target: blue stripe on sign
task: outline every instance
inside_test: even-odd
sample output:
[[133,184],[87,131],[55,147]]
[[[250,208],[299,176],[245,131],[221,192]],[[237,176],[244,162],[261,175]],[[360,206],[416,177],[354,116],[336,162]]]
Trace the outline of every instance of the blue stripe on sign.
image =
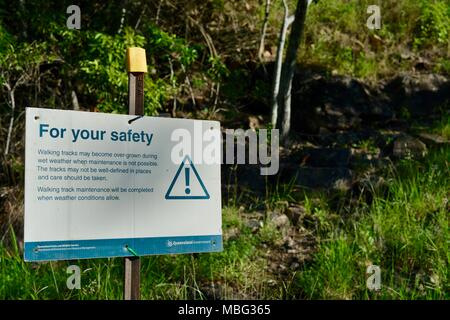
[[148,255],[167,254],[197,253],[204,252],[219,252],[223,250],[222,235],[203,235],[201,236],[190,236],[138,238],[110,239],[82,240],[55,241],[33,242],[25,242],[24,257],[25,261],[39,261],[64,260],[117,257],[122,257],[133,256],[126,246],[133,250],[140,256]]

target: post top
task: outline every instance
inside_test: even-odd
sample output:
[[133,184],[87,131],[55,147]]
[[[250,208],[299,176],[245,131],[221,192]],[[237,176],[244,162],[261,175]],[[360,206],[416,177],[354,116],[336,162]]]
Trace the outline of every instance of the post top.
[[129,47],[131,48],[127,48],[127,71],[130,72],[142,72],[147,73],[147,69],[146,56],[145,49],[136,47]]

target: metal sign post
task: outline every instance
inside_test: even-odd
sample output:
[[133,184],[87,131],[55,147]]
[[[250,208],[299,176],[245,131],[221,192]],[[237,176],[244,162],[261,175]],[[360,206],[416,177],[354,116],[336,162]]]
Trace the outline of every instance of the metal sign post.
[[[128,95],[129,99],[128,110],[129,115],[133,115],[144,116],[144,75],[147,71],[145,49],[139,48],[127,48],[127,55],[128,87]],[[124,260],[124,300],[140,300],[140,257],[126,257]]]

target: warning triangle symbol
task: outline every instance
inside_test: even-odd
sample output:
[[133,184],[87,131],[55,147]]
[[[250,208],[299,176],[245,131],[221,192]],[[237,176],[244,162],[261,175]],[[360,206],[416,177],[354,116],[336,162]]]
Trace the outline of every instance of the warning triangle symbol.
[[186,155],[179,167],[165,195],[165,199],[169,200],[202,199],[209,199],[210,196],[190,157]]

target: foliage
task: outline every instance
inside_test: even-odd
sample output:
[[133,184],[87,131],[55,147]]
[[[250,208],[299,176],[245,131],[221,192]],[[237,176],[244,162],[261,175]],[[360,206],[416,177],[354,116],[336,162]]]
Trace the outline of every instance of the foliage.
[[436,43],[441,44],[447,44],[450,36],[450,7],[447,1],[427,1],[423,0],[419,2],[422,10],[422,14],[419,21],[418,34],[414,40],[414,45],[417,47],[423,47],[424,45]]
[[40,65],[44,62],[50,62],[53,57],[49,56],[46,52],[46,46],[38,43],[25,43],[15,44],[13,39],[6,33],[0,44],[2,52],[0,56],[0,79],[2,87],[9,85],[12,89],[17,83],[17,86],[22,85],[26,83],[35,81],[37,77],[37,73]]
[[[365,25],[368,15],[365,9],[374,1],[344,1],[322,0],[315,5],[311,5],[308,13],[304,49],[300,51],[298,60],[307,64],[317,65],[340,74],[349,74],[354,76],[371,80],[390,75],[400,70],[410,70],[419,57],[426,52],[419,50],[426,48],[431,50],[427,51],[427,58],[440,70],[447,72],[450,17],[450,6],[448,1],[438,0],[411,1],[407,0],[380,2],[382,23],[380,30],[369,31]],[[403,59],[399,56],[399,52],[408,52],[414,49],[418,57],[411,59]]]
[[[68,66],[67,73],[82,84],[83,91],[94,97],[96,102],[96,108],[103,112],[126,113],[127,97],[127,75],[125,71],[124,60],[126,48],[134,46],[148,48],[147,54],[152,62],[157,56],[159,60],[157,66],[149,63],[148,67],[150,71],[160,68],[165,72],[161,59],[173,56],[178,56],[181,63],[185,69],[196,59],[196,51],[184,44],[182,40],[173,35],[169,35],[156,28],[151,28],[147,37],[126,26],[121,33],[113,35],[91,31],[81,32],[74,30],[61,29],[54,27],[53,34],[59,45],[59,50],[62,56],[67,58]],[[144,102],[146,114],[153,115],[164,106],[166,102],[172,94],[172,86],[170,81],[162,77],[146,76],[145,81],[145,93]]]
[[[168,101],[176,92],[183,89],[176,81],[178,75],[187,75],[189,68],[199,56],[195,48],[187,45],[185,41],[175,35],[169,34],[153,25],[147,23],[143,31],[137,31],[126,25],[120,32],[109,33],[107,24],[96,30],[87,26],[79,30],[70,30],[66,28],[61,12],[56,20],[39,19],[32,25],[26,39],[21,35],[13,35],[6,30],[5,26],[0,21],[0,31],[2,35],[0,43],[1,70],[17,69],[22,65],[29,65],[33,58],[38,67],[52,71],[51,75],[41,81],[41,87],[46,88],[39,94],[38,105],[27,102],[29,106],[55,105],[55,97],[69,109],[72,89],[77,93],[81,107],[104,112],[127,113],[127,76],[125,66],[125,52],[127,47],[136,46],[146,48],[150,73],[145,79],[145,95],[144,102],[146,114],[152,115],[165,108]],[[174,60],[174,71],[168,68],[168,59]],[[21,96],[25,99],[34,93],[24,90]],[[46,96],[47,88],[55,94]],[[38,10],[32,5],[29,11]],[[33,42],[28,39],[33,33]],[[19,101],[18,105],[23,105],[23,101]]]
[[[265,44],[266,64],[262,66],[256,55],[264,9],[261,1],[188,0],[104,2],[79,0],[83,18],[81,30],[68,30],[65,24],[68,1],[42,1],[26,0],[7,3],[0,0],[0,150],[3,145],[12,113],[5,83],[16,87],[16,106],[11,153],[2,162],[0,173],[0,222],[9,221],[0,230],[13,226],[21,230],[24,164],[23,157],[24,110],[26,106],[72,109],[72,92],[76,93],[81,109],[113,113],[127,113],[127,75],[125,67],[125,49],[131,45],[146,48],[149,73],[145,77],[145,114],[150,115],[173,110],[175,104],[181,105],[179,116],[222,117],[234,125],[246,122],[249,107],[259,115],[265,112],[270,100],[270,68],[275,54],[283,9],[282,1],[273,2]],[[143,299],[206,299],[204,287],[224,288],[224,298],[329,298],[336,299],[449,298],[448,171],[449,148],[434,149],[424,161],[409,160],[386,169],[387,187],[379,190],[374,187],[370,202],[353,197],[351,205],[339,203],[350,200],[340,196],[337,200],[328,194],[300,194],[294,183],[266,182],[266,195],[261,199],[239,194],[237,181],[228,188],[235,191],[223,209],[224,233],[235,232],[235,237],[225,240],[225,252],[212,254],[142,257],[142,272],[146,280],[142,284]],[[449,46],[450,24],[450,3],[445,0],[419,0],[378,1],[382,15],[382,29],[370,31],[366,29],[367,6],[375,3],[370,0],[320,0],[310,6],[306,22],[305,39],[298,56],[298,63],[317,66],[327,74],[345,74],[371,80],[413,70],[417,62],[424,60],[434,72],[450,74]],[[120,259],[30,264],[24,262],[18,240],[11,231],[12,240],[0,240],[0,298],[43,299],[121,299],[123,266]],[[270,262],[266,255],[275,253],[277,243],[282,243],[285,235],[267,220],[257,232],[247,227],[240,205],[252,210],[283,211],[295,202],[304,203],[307,212],[299,230],[307,229],[317,242],[313,257],[297,270],[288,273],[293,279],[283,290],[281,284],[272,288],[274,274],[267,274]],[[376,293],[366,290],[365,271],[368,264],[378,264],[382,271],[382,290]],[[82,269],[82,290],[66,290],[66,267],[76,262]],[[449,117],[445,113],[431,130],[447,139],[450,135]],[[353,147],[375,154],[379,152],[373,140],[368,139]],[[408,110],[399,105],[401,119],[414,120]],[[210,105],[219,104],[220,115]],[[292,9],[296,2],[292,0],[288,3]]]
[[[448,222],[448,191],[450,187],[448,178],[450,149],[445,147],[432,152],[428,159],[422,161],[406,160],[388,173],[390,179],[387,194],[375,190],[374,198],[371,204],[362,203],[355,208],[352,215],[333,224],[319,224],[318,233],[323,239],[314,258],[314,262],[306,266],[298,275],[298,287],[306,298],[333,299],[449,299],[448,273],[450,260],[448,244],[450,237]],[[380,266],[382,278],[382,288],[380,292],[371,292],[366,287],[365,269],[372,264]],[[322,204],[321,212],[330,210],[326,204]]]
[[208,60],[210,66],[207,71],[208,74],[212,79],[217,81],[224,77],[227,77],[229,74],[229,70],[220,58],[219,56],[214,57],[210,56]]
[[[257,259],[259,254],[256,250],[258,241],[245,228],[237,239],[225,241],[225,250],[220,253],[216,253],[197,255],[173,255],[141,257],[141,271],[146,280],[142,282],[141,289],[142,299],[206,299],[200,288],[211,285],[218,285],[225,290],[220,294],[225,298],[231,298],[236,294],[233,287],[237,285],[241,295],[262,295],[266,279],[261,272],[261,261]],[[0,299],[122,299],[122,292],[123,264],[119,258],[90,260],[51,262],[35,264],[24,263],[13,232],[13,247],[8,250],[0,244]],[[77,264],[82,269],[80,290],[69,290],[66,286],[66,280],[68,276],[65,269],[71,264]],[[226,229],[230,227],[242,226],[242,222],[235,208],[225,207],[224,212],[224,225]]]
[[[397,166],[387,169],[386,174],[389,181],[387,195],[375,189],[372,203],[359,202],[350,213],[335,211],[326,196],[314,195],[314,200],[309,195],[304,199],[307,212],[303,226],[308,226],[308,221],[314,221],[318,246],[312,259],[294,274],[294,282],[286,284],[286,291],[274,290],[267,284],[274,280],[265,270],[270,262],[266,257],[268,249],[281,240],[280,231],[266,223],[256,235],[245,225],[242,211],[234,207],[223,207],[223,226],[225,234],[233,230],[238,234],[232,239],[225,240],[223,252],[197,255],[174,255],[141,257],[141,271],[145,277],[141,289],[143,299],[205,299],[205,288],[213,286],[219,289],[222,298],[249,297],[268,299],[292,298],[321,299],[449,299],[449,244],[450,237],[448,225],[447,196],[450,187],[448,177],[450,151],[447,146],[433,151],[427,159],[421,161],[405,160]],[[121,299],[123,267],[120,259],[104,259],[32,264],[25,262],[12,232],[12,245],[8,250],[0,244],[0,298],[47,299]],[[381,267],[382,287],[377,293],[366,289],[366,267],[372,263]],[[78,264],[82,271],[82,290],[69,290],[66,286],[66,269],[69,264]]]

